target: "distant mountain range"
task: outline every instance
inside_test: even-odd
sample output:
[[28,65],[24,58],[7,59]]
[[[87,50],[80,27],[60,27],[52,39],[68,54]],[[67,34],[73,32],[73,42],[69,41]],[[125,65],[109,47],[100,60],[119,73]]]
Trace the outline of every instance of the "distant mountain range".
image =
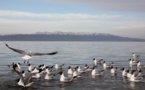
[[52,32],[54,33],[50,32],[38,32],[34,34],[20,34],[4,35],[0,35],[0,41],[145,41],[145,39],[133,38],[118,36],[110,34],[92,33],[81,33],[65,32]]

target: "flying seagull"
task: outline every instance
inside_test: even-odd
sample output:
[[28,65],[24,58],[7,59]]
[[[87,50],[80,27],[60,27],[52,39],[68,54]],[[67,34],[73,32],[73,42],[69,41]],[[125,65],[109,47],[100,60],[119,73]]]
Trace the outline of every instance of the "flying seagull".
[[58,53],[57,51],[48,53],[41,53],[37,52],[35,53],[31,52],[31,51],[27,53],[27,52],[23,50],[17,49],[10,47],[6,42],[5,44],[9,49],[13,50],[13,51],[23,55],[22,59],[23,57],[24,61],[25,59],[24,64],[27,60],[27,63],[29,63],[29,59],[33,57],[31,56],[36,56],[49,55],[54,55]]

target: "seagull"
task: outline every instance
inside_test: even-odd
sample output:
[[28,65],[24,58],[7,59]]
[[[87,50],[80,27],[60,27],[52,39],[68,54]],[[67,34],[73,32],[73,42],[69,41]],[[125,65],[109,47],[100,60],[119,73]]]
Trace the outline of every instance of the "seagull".
[[72,69],[70,65],[68,68],[68,72],[66,72],[70,75],[72,75],[74,71]]
[[76,77],[82,77],[80,76],[81,74],[82,73],[78,72],[78,67],[75,67],[74,72],[73,70],[73,75],[71,76]]
[[110,64],[105,62],[107,61],[103,61],[103,68],[106,69],[110,69],[113,65],[112,66],[113,62]]
[[121,70],[122,71],[122,75],[123,77],[127,77],[127,73],[129,73],[127,71],[129,70],[123,67]]
[[33,68],[31,64],[29,62],[28,67],[28,71],[31,72]]
[[77,68],[78,73],[82,74],[83,73],[85,72],[85,69],[82,70],[80,66],[75,67]]
[[135,75],[135,72],[133,70],[131,73],[130,81],[133,82],[142,82],[145,76],[144,75],[142,76]]
[[74,78],[77,78],[75,77],[68,77],[64,76],[64,73],[62,71],[58,74],[60,74],[60,80],[61,82],[65,82],[65,83],[73,81]]
[[33,75],[32,74],[32,78],[36,78],[36,79],[40,78],[41,74],[42,73],[37,73]]
[[26,74],[24,70],[22,71],[21,72],[23,77],[25,78]]
[[22,59],[23,57],[24,61],[25,64],[26,60],[28,64],[29,63],[29,59],[33,58],[32,57],[32,56],[36,56],[49,55],[54,55],[58,53],[57,51],[49,53],[41,53],[37,52],[35,53],[31,52],[31,51],[27,53],[27,52],[23,50],[17,49],[10,47],[6,42],[5,44],[9,49],[13,50],[13,51],[23,55]]
[[96,60],[98,59],[94,58],[93,59],[94,65],[97,66],[97,65],[103,63],[100,61],[103,61],[103,59]]
[[104,61],[103,62],[103,68],[106,69],[110,69],[112,66],[113,62],[110,64],[109,64]]
[[127,70],[127,78],[130,79],[132,74],[133,71],[134,73],[134,70]]
[[62,65],[55,63],[55,65],[54,66],[56,70],[62,69],[62,66],[64,66],[64,64],[60,64]]
[[49,80],[55,79],[54,78],[55,74],[52,73],[50,74],[46,72],[44,74],[44,79]]
[[34,68],[30,71],[28,69],[28,72],[34,73],[38,73],[39,71],[40,70],[36,67],[32,67]]
[[112,65],[110,72],[112,74],[117,74],[117,67],[113,67]]
[[14,63],[13,61],[12,65],[8,65],[8,68],[9,66],[12,71],[14,70],[14,66],[17,71],[21,71],[21,67],[19,66],[22,64],[18,63]]
[[91,73],[92,76],[102,76],[104,72],[104,70],[96,71],[96,69],[94,65],[92,72]]
[[130,67],[135,66],[137,65],[139,61],[137,61],[133,59],[129,59],[129,63]]
[[38,78],[36,79],[40,78],[41,74],[43,73],[43,69],[39,68],[38,70],[38,68],[34,68],[32,72],[31,70],[31,73],[35,73],[36,74],[32,75],[32,78]]
[[35,73],[27,73],[24,78],[23,73],[23,71],[21,72],[16,69],[17,67],[15,64],[14,67],[13,67],[15,72],[20,76],[20,79],[17,80],[17,84],[20,86],[27,87],[31,86],[33,83],[34,82],[30,82],[32,75],[35,75]]
[[144,75],[142,75],[142,70],[140,69],[141,70],[136,70],[134,71],[134,75],[139,77]]
[[84,67],[84,72],[87,72],[92,71],[94,66],[93,67],[89,67],[86,63]]
[[141,65],[141,64],[140,60],[137,64],[137,68],[140,69],[145,69],[145,65]]
[[40,66],[39,64],[39,68],[43,70],[44,69],[46,68],[45,64],[41,64]]
[[48,74],[53,74],[53,69],[52,71],[53,66],[49,67],[51,66],[46,66],[44,70],[44,72],[46,72]]

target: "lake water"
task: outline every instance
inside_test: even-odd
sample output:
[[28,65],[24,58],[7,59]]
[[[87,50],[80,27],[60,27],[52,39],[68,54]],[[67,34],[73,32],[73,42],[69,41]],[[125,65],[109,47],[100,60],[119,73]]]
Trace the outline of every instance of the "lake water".
[[[145,86],[145,82],[134,83],[129,81],[122,78],[120,68],[124,67],[128,67],[128,61],[132,56],[132,52],[136,52],[135,53],[140,55],[141,61],[144,65],[145,63],[145,42],[52,42],[54,41],[48,42],[41,42],[21,41],[1,41],[0,44],[0,90],[24,90],[22,89],[31,90],[129,90],[133,89],[138,90],[144,90]],[[44,80],[42,76],[40,79],[33,79],[34,83],[31,87],[27,88],[20,87],[15,84],[15,80],[16,78],[17,80],[18,76],[15,72],[9,70],[9,68],[5,65],[9,65],[13,62],[18,62],[23,63],[23,61],[20,54],[19,56],[19,54],[12,51],[5,46],[5,42],[6,43],[12,47],[28,51],[37,52],[47,52],[58,51],[58,54],[51,56],[36,56],[31,59],[30,62],[32,65],[36,66],[40,64],[50,65],[54,65],[55,62],[62,64],[65,63],[64,68],[66,68],[70,66],[74,67],[79,65],[83,68],[86,63],[90,66],[93,64],[93,60],[91,60],[95,57],[98,59],[103,59],[107,62],[109,63],[114,62],[114,64],[113,65],[118,67],[118,72],[117,76],[112,77],[109,72],[109,70],[106,70],[103,76],[101,77],[92,78],[90,73],[87,73],[81,76],[83,77],[68,83],[61,83],[59,80],[59,75],[56,75],[55,79],[50,81],[46,80]],[[101,64],[98,69],[102,69],[102,68]],[[26,67],[23,68],[26,69]]]

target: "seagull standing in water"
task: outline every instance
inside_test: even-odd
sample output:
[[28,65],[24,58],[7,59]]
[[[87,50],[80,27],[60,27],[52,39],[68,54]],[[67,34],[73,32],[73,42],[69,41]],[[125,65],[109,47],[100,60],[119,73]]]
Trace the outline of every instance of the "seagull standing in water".
[[13,51],[23,55],[22,59],[23,58],[24,59],[24,63],[27,63],[25,62],[29,63],[29,59],[33,58],[32,57],[32,56],[36,56],[49,55],[54,55],[58,53],[57,51],[49,53],[35,53],[31,52],[31,51],[27,53],[27,52],[23,50],[17,49],[11,47],[7,44],[5,42],[5,44],[9,49],[13,50]]

